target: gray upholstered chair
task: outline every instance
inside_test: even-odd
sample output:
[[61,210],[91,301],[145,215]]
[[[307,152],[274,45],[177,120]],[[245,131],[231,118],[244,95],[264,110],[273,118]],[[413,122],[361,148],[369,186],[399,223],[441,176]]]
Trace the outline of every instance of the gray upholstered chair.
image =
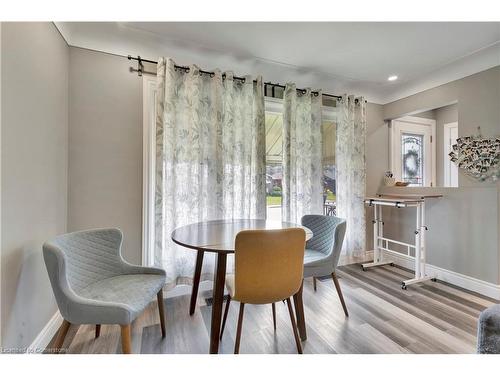
[[64,320],[59,331],[53,348],[59,351],[71,324],[89,324],[96,325],[96,338],[100,335],[100,324],[117,324],[121,326],[122,346],[122,353],[131,353],[130,325],[151,301],[157,296],[162,336],[165,337],[164,304],[162,290],[166,278],[164,270],[153,268],[137,266],[128,263],[121,257],[122,232],[118,229],[95,229],[65,234],[46,242],[43,246],[43,254],[48,273],[59,310]]
[[479,317],[477,341],[477,352],[480,354],[500,354],[500,305],[496,304],[482,311]]
[[345,315],[348,316],[348,312],[335,271],[339,260],[346,229],[346,220],[334,216],[312,215],[304,215],[301,220],[302,225],[310,229],[313,233],[313,237],[306,243],[306,247],[304,259],[304,278],[309,277],[313,277],[314,289],[316,292],[316,278],[324,276],[331,275],[341,302]]

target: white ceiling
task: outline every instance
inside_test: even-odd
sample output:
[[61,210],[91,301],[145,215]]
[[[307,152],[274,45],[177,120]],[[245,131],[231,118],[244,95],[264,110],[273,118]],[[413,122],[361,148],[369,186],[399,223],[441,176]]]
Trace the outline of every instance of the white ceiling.
[[[160,54],[172,57],[182,64],[195,63],[206,69],[218,68],[234,70],[238,74],[263,74],[264,80],[293,81],[300,85],[321,88],[326,92],[338,94],[346,92],[366,96],[371,102],[386,103],[500,64],[500,23],[350,23],[330,22],[326,23],[290,22],[255,23],[189,22],[74,23],[55,23],[70,45],[126,55],[140,55],[145,58],[156,59]],[[400,78],[393,83],[386,80],[389,75],[396,75]]]

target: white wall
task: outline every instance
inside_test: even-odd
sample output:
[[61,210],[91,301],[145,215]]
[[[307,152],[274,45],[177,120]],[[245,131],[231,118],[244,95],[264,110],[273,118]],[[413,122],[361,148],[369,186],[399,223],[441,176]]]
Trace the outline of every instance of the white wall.
[[[428,246],[429,250],[428,262],[437,266],[496,284],[500,283],[499,265],[500,261],[500,240],[499,236],[500,218],[500,183],[486,182],[477,182],[459,172],[459,188],[436,188],[430,191],[442,192],[444,197],[429,205],[429,218],[433,226],[429,226]],[[458,102],[459,136],[476,134],[476,127],[480,125],[484,136],[500,136],[500,66],[493,68],[385,105],[383,107],[383,117],[387,120],[435,108],[442,107]],[[414,213],[410,210],[399,210],[391,213],[387,210],[388,219],[384,228],[392,237],[409,239],[408,235],[413,232]],[[436,117],[444,119],[453,117],[453,107],[449,107],[450,113],[436,113]],[[418,188],[397,188],[395,191],[409,193],[416,192]],[[387,147],[387,140],[381,140],[375,147]],[[370,185],[369,190],[375,189]]]
[[42,243],[48,239],[66,231],[67,206],[68,88],[68,47],[52,23],[3,23],[1,35],[1,103],[1,133],[1,268],[2,346],[9,348],[24,348],[28,346],[57,310],[42,256]]
[[128,261],[141,264],[142,212],[142,78],[129,71],[130,63],[127,59],[74,47],[70,47],[69,132],[68,231],[102,227],[118,227],[124,232],[123,255]]

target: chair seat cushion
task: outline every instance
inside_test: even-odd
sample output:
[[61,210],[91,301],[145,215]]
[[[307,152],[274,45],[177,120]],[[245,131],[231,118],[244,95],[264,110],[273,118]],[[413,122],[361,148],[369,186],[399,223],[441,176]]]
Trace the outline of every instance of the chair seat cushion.
[[[79,292],[80,297],[99,302],[106,302],[111,304],[115,304],[121,309],[127,310],[129,322],[119,322],[122,323],[129,323],[135,319],[154,298],[165,283],[165,276],[152,274],[126,274],[105,279],[91,284]],[[122,318],[110,316],[101,317],[103,322],[118,320],[123,320]],[[97,321],[100,318],[96,317]]]
[[328,257],[323,252],[311,249],[305,249],[304,260],[304,264],[305,266],[312,265],[316,264],[320,262],[322,262]]
[[334,270],[333,269],[332,261],[329,256],[320,251],[315,250],[311,249],[305,249],[304,260],[304,278],[311,277],[318,277],[327,275],[331,274]]

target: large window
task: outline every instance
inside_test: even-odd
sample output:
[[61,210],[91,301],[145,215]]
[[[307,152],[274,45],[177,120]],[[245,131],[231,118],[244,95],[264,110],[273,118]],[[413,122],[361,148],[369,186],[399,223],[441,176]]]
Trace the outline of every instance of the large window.
[[[156,77],[143,76],[143,83],[143,208],[143,265],[152,265],[154,258],[154,235],[155,225],[154,209],[155,139],[155,111]],[[283,129],[282,100],[266,97],[265,101],[266,111],[266,173],[267,219],[281,221],[282,184],[282,135]],[[335,211],[336,183],[335,152],[336,126],[336,115],[335,108],[324,106],[322,115],[323,121],[322,127],[323,145],[322,151],[323,167],[323,182],[325,214],[333,215]]]
[[322,150],[323,176],[324,208],[324,214],[334,216],[336,215],[336,173],[335,154],[336,132],[336,122],[331,118],[328,117],[323,119],[322,128],[322,141],[323,139]]
[[[267,211],[267,219],[281,221],[282,188],[282,178],[283,174],[282,163],[283,121],[281,100],[266,98],[266,189]],[[323,184],[324,198],[324,214],[335,215],[336,179],[335,156],[336,123],[335,122],[335,109],[332,107],[324,107],[323,112],[322,135]]]
[[267,218],[270,220],[281,220],[282,185],[282,140],[283,118],[281,113],[266,111],[266,189],[267,211]]

